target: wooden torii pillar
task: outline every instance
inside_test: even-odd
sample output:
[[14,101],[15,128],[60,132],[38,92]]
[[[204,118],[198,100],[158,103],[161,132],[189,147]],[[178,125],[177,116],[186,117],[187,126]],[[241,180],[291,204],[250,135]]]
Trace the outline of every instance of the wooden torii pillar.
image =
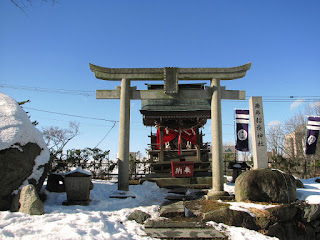
[[[251,63],[240,66],[229,68],[178,68],[174,67],[156,68],[107,68],[89,64],[91,69],[94,73],[96,78],[104,80],[121,81],[121,87],[116,87],[116,90],[96,90],[96,99],[120,99],[120,118],[119,141],[119,152],[118,161],[119,165],[118,186],[118,190],[125,196],[127,191],[129,191],[129,157],[130,111],[130,100],[153,99],[211,99],[212,142],[212,187],[207,196],[209,198],[218,198],[226,195],[223,186],[223,152],[222,129],[221,106],[221,99],[245,100],[245,91],[230,91],[220,86],[220,80],[231,80],[241,78],[245,76],[247,71],[251,68]],[[178,85],[178,80],[211,80],[211,86],[207,87],[203,90],[179,90]],[[136,87],[130,87],[130,81],[154,81],[164,80],[164,90],[137,90]]]

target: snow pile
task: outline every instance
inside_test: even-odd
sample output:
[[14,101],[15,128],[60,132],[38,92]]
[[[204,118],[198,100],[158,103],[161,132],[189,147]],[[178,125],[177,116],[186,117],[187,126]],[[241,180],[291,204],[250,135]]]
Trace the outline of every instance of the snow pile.
[[[0,92],[0,151],[11,147],[21,149],[20,147],[28,143],[28,142],[35,143],[42,149],[43,149],[40,154],[35,160],[35,165],[33,169],[33,173],[27,178],[29,179],[33,178],[34,179],[39,180],[43,172],[44,168],[39,166],[46,164],[49,160],[50,154],[48,149],[43,139],[42,133],[33,126],[24,110],[20,107],[16,101],[10,97]],[[29,184],[27,180],[22,184],[24,185]]]
[[64,176],[70,175],[74,173],[81,173],[85,175],[91,176],[93,174],[91,172],[84,170],[80,167],[79,167],[74,170],[63,175],[66,175]]
[[320,204],[320,184],[314,181],[318,178],[309,178],[311,179],[306,179],[302,180],[303,184],[304,184],[305,188],[298,188],[297,191],[297,198],[300,200],[306,201],[307,203],[312,204]]
[[278,206],[279,205],[275,205],[269,204],[268,205],[262,204],[251,203],[239,202],[225,202],[231,205],[230,208],[232,210],[241,211],[249,213],[252,217],[256,217],[254,216],[256,215],[250,212],[250,208],[254,208],[256,209],[263,210],[274,207]]

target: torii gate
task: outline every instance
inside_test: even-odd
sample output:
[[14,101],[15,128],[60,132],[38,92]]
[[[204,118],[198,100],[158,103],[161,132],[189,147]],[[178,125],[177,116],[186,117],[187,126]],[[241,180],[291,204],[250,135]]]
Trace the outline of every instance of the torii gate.
[[[245,100],[245,91],[232,91],[220,86],[220,80],[231,80],[241,78],[245,76],[247,71],[251,68],[251,63],[240,66],[229,68],[179,68],[175,67],[155,68],[107,68],[89,64],[91,70],[95,73],[95,77],[102,80],[121,81],[121,87],[116,87],[116,90],[96,90],[96,99],[120,99],[119,147],[118,164],[118,189],[119,193],[125,196],[129,189],[129,148],[130,126],[130,100],[153,99],[211,99],[212,144],[212,188],[208,194],[207,198],[215,198],[227,195],[223,187],[223,152],[222,129],[221,106],[221,99]],[[179,80],[211,80],[211,87],[207,87],[203,90],[179,90],[178,85]],[[131,81],[154,81],[164,80],[164,90],[138,90],[134,87],[130,86]]]

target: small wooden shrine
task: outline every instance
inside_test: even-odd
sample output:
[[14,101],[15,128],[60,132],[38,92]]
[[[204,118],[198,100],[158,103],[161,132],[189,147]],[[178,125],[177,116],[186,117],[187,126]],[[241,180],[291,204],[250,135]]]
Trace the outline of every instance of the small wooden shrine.
[[[143,116],[143,125],[157,128],[155,133],[151,133],[150,137],[151,143],[148,152],[150,157],[152,172],[157,173],[171,173],[171,162],[193,162],[193,166],[194,176],[200,176],[209,175],[208,171],[211,170],[208,154],[210,150],[207,143],[203,143],[203,135],[201,129],[211,116],[211,104],[209,99],[150,99],[141,101],[142,107],[140,111]],[[197,84],[179,84],[179,90],[204,90],[204,82]],[[148,85],[148,90],[160,90],[164,88],[164,85]]]

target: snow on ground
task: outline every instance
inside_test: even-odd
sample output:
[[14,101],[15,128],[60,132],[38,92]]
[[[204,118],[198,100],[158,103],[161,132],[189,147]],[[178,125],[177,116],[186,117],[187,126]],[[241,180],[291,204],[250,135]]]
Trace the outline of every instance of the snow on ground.
[[303,184],[304,184],[305,188],[301,188],[297,189],[297,198],[301,200],[303,200],[310,204],[320,204],[320,184],[314,181],[318,178],[311,178],[309,179],[302,180]]
[[[31,216],[20,213],[12,213],[8,211],[0,212],[0,239],[52,239],[57,240],[64,239],[79,239],[83,240],[96,239],[118,239],[129,240],[131,239],[152,240],[153,238],[145,236],[143,230],[143,226],[133,221],[127,221],[127,216],[132,212],[137,209],[147,212],[152,215],[152,218],[159,218],[158,208],[167,194],[167,190],[158,188],[155,183],[145,182],[141,185],[130,186],[130,191],[136,195],[136,199],[113,199],[108,197],[117,190],[117,184],[111,181],[93,180],[94,188],[91,192],[90,198],[93,200],[89,206],[63,206],[62,202],[66,200],[66,193],[51,193],[47,192],[48,198],[45,204],[45,215],[39,216]],[[263,240],[278,239],[265,236],[257,232],[242,228],[229,226],[212,222],[208,222],[208,224],[227,234],[230,240]],[[303,180],[306,187],[305,189],[298,189],[297,194],[300,201],[305,199],[311,203],[320,203],[320,184],[315,182],[314,179]],[[262,209],[273,206],[248,203],[232,203],[233,207],[246,211],[251,207]],[[227,183],[224,188],[232,194],[234,191],[234,184]]]
[[113,199],[108,197],[116,190],[118,185],[109,181],[97,180],[93,180],[94,188],[91,192],[90,198],[93,200],[89,206],[63,206],[62,202],[66,200],[66,193],[51,193],[47,192],[48,198],[45,204],[45,215],[39,216],[31,216],[20,213],[0,212],[0,239],[52,239],[56,240],[61,239],[152,239],[150,238],[143,238],[139,235],[143,235],[142,226],[133,221],[126,221],[127,216],[134,210],[139,209],[151,214],[154,218],[158,216],[158,210],[159,206],[167,194],[167,190],[158,188],[156,183],[146,182],[142,185],[130,186],[130,191],[136,195],[135,199],[130,198],[126,199]]

